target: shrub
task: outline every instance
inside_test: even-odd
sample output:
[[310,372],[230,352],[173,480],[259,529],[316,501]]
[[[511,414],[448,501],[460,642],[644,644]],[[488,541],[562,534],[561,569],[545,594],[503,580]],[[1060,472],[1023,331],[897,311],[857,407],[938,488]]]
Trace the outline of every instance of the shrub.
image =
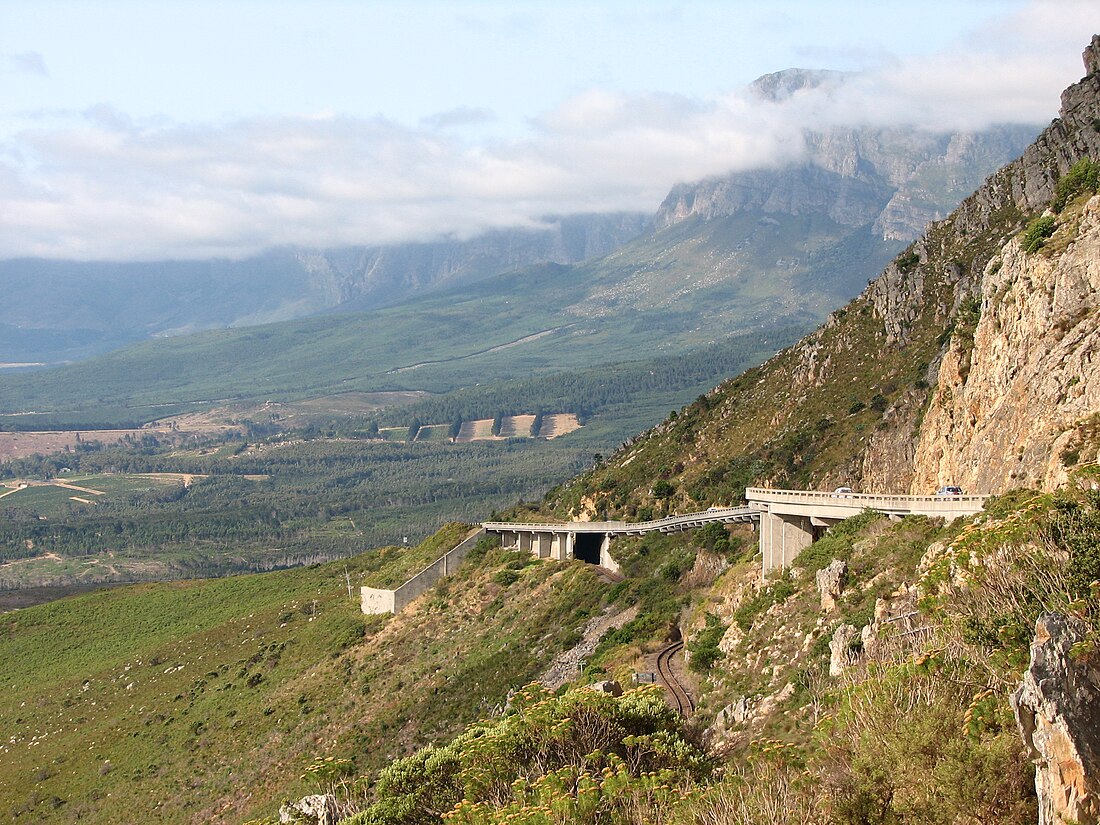
[[718,646],[725,632],[726,628],[716,615],[707,613],[705,626],[687,646],[691,653],[690,664],[691,669],[701,673],[710,670],[717,661],[725,656]]
[[515,570],[507,568],[494,573],[493,580],[496,584],[506,587],[516,582],[520,578],[520,574]]
[[1043,247],[1047,239],[1053,235],[1056,227],[1056,219],[1051,215],[1043,215],[1031,221],[1024,233],[1022,245],[1025,252],[1034,253]]
[[[704,775],[710,765],[703,753],[685,739],[677,716],[665,702],[662,690],[652,685],[614,697],[584,688],[555,696],[539,685],[529,685],[513,697],[509,716],[473,725],[445,747],[428,747],[383,769],[377,776],[372,807],[347,821],[356,825],[425,825],[445,819],[472,824],[505,821],[544,821],[547,808],[557,813],[552,821],[601,822],[629,821],[631,813],[651,822],[661,819],[660,812],[680,799],[678,790]],[[635,807],[644,800],[645,809]]]
[[1067,203],[1078,195],[1086,191],[1095,193],[1100,187],[1100,165],[1089,158],[1082,158],[1074,164],[1066,174],[1062,176],[1058,182],[1055,195],[1051,203],[1052,211],[1061,212]]
[[903,272],[907,272],[917,265],[920,261],[919,255],[913,250],[909,250],[899,256],[896,260],[896,265],[899,271]]
[[751,598],[746,600],[734,611],[733,618],[741,629],[747,631],[751,628],[757,616],[769,609],[773,605],[784,601],[795,592],[795,587],[788,574],[764,587]]
[[675,492],[675,487],[668,480],[658,480],[653,486],[652,493],[655,498],[662,499],[666,499],[672,496]]

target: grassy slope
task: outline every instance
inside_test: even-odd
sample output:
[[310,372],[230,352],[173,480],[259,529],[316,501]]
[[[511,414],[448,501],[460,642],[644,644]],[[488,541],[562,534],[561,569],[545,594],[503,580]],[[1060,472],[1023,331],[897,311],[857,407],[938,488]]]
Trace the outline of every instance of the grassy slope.
[[64,822],[81,816],[95,822],[242,820],[251,812],[270,811],[280,800],[309,790],[298,778],[317,755],[352,756],[362,771],[453,732],[500,702],[508,688],[525,681],[568,640],[606,595],[588,569],[558,564],[519,565],[515,582],[503,588],[492,577],[513,556],[491,550],[406,616],[365,619],[345,588],[345,565],[353,582],[390,557],[368,554],[332,565],[217,580],[136,586],[72,598],[5,615],[0,620],[0,650],[6,688],[0,697],[0,810],[17,821]]

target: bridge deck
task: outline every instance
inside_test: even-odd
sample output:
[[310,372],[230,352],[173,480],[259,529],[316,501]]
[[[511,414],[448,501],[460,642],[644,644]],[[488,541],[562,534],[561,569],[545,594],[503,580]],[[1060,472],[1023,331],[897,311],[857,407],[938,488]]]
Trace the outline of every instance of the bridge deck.
[[748,488],[745,495],[750,504],[763,511],[845,518],[868,509],[893,515],[919,515],[953,517],[981,512],[989,495],[960,495],[952,496],[825,492],[756,488]]
[[712,522],[726,523],[751,521],[759,518],[759,510],[750,506],[714,508],[704,511],[672,516],[661,519],[639,522],[610,521],[590,522],[543,523],[487,522],[482,525],[488,532],[579,533],[595,533],[617,535],[639,535],[650,532],[676,532],[701,526]]

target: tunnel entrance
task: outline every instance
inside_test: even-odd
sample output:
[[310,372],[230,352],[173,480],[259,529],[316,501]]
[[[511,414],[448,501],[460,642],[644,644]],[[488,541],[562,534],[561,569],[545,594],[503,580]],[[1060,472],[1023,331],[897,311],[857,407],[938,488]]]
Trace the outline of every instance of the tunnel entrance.
[[573,542],[573,553],[575,559],[599,566],[601,559],[601,549],[605,536],[601,533],[576,533]]

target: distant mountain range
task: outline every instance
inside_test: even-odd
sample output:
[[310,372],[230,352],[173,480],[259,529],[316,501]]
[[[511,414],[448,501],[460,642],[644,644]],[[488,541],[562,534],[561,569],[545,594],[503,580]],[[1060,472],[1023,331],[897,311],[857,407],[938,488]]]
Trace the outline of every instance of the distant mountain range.
[[25,259],[0,261],[0,289],[6,298],[0,306],[0,362],[56,362],[78,360],[148,338],[182,335],[209,329],[234,328],[294,319],[334,310],[357,311],[382,307],[442,288],[541,263],[569,264],[606,255],[646,229],[650,216],[626,213],[606,215],[577,215],[548,218],[544,228],[495,230],[473,239],[322,250],[278,249],[246,260],[168,261],[141,263],[60,261]]
[[[801,137],[808,150],[798,165],[743,172],[674,187],[654,215],[571,216],[554,219],[544,230],[500,230],[472,240],[344,250],[277,250],[250,260],[147,264],[109,264],[32,261],[0,261],[0,362],[72,360],[142,339],[161,338],[71,367],[3,378],[2,412],[96,408],[142,407],[253,398],[306,397],[347,390],[418,390],[445,392],[462,386],[675,353],[754,331],[814,325],[861,290],[932,219],[944,215],[991,171],[1018,155],[1039,127],[1004,126],[973,133],[807,126]],[[763,77],[754,87],[765,105],[776,105],[808,86],[843,82],[843,74],[792,70]],[[321,312],[340,316],[309,320]]]

